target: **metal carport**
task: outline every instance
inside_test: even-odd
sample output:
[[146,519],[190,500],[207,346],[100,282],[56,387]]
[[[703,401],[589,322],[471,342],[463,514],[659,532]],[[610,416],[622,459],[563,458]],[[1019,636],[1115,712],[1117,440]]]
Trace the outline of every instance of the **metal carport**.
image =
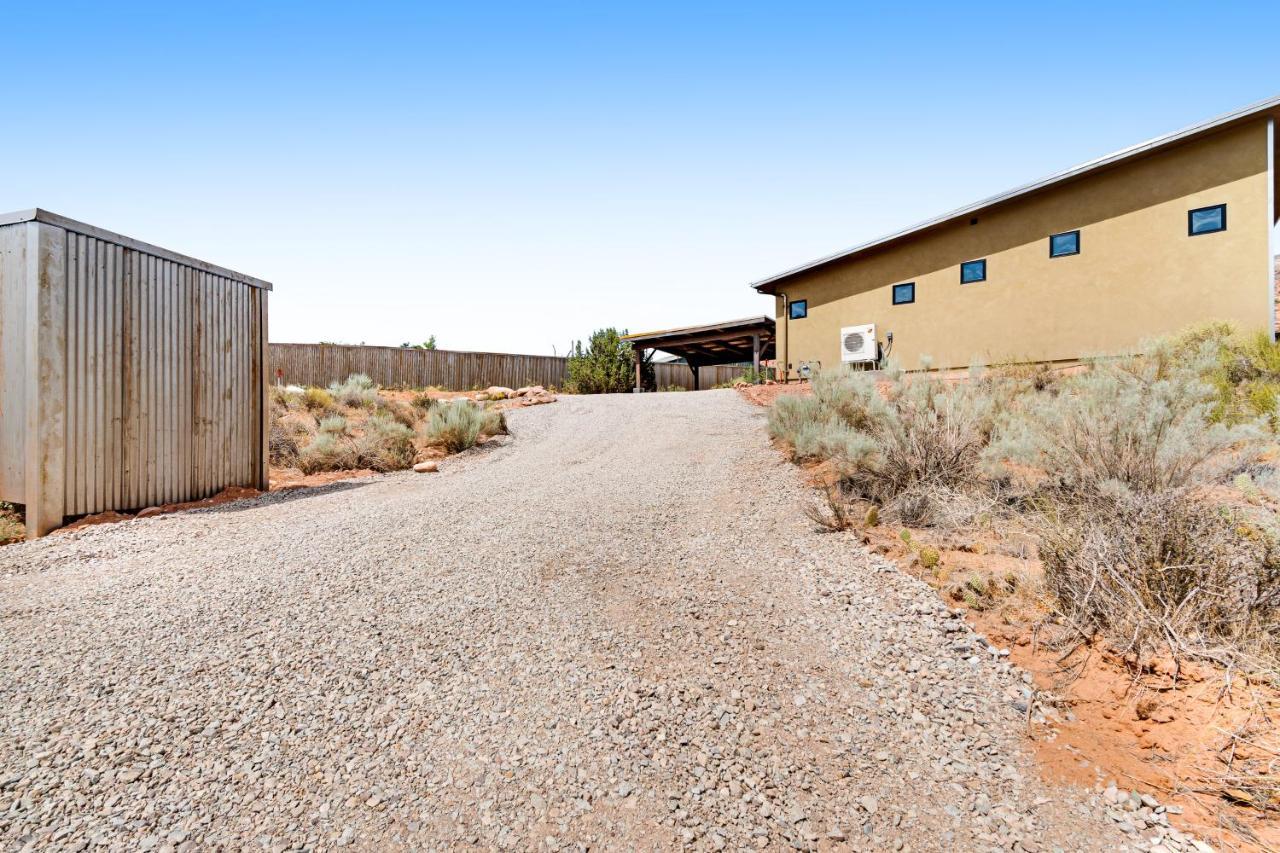
[[767,315],[707,325],[671,329],[627,335],[622,338],[631,343],[635,351],[636,361],[636,390],[641,390],[641,373],[645,350],[651,349],[660,350],[685,359],[693,373],[695,391],[699,386],[699,368],[703,366],[751,362],[758,376],[762,359],[774,358],[775,320]]

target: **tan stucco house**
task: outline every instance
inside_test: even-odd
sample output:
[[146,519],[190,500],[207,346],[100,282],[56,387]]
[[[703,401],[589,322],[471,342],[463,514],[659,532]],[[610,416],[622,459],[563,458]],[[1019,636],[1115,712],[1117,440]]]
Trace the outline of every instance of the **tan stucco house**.
[[1273,225],[1277,222],[1276,120],[1280,115],[1278,97],[1123,150],[752,284],[758,292],[775,296],[778,362],[791,378],[845,362],[867,365],[886,356],[913,370],[925,355],[939,368],[1017,361],[1065,361],[1132,350],[1143,340],[1211,320],[1227,320],[1243,330],[1275,329]]

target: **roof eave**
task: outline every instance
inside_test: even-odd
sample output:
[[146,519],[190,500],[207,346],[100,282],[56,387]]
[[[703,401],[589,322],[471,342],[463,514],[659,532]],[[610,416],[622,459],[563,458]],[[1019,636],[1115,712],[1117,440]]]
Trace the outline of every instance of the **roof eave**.
[[1224,128],[1228,125],[1254,117],[1280,108],[1280,96],[1276,96],[1216,117],[1094,159],[1035,181],[844,250],[814,260],[750,284],[757,292],[774,294],[778,283],[797,275],[931,229],[995,206],[1037,192],[1127,159],[1186,141],[1195,136]]

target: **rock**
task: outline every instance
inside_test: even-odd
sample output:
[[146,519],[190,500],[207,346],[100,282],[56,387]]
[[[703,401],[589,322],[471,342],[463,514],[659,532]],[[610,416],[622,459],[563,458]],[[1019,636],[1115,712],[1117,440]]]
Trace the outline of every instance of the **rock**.
[[483,391],[482,394],[486,395],[485,399],[496,400],[503,400],[515,396],[516,392],[512,389],[502,386],[491,386]]
[[163,514],[164,510],[157,506],[151,506],[141,510],[137,513],[136,518],[141,519],[148,518]]
[[864,810],[869,814],[876,814],[878,807],[878,800],[870,795],[860,797],[859,803]]
[[538,396],[543,395],[547,392],[544,387],[540,385],[522,387],[516,390],[514,395],[518,397]]
[[427,461],[419,462],[413,466],[413,471],[417,473],[431,473],[438,472],[438,463],[434,461],[429,460]]

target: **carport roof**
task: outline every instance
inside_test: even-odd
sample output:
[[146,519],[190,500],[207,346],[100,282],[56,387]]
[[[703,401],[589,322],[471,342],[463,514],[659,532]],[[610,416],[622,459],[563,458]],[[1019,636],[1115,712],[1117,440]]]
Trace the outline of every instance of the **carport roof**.
[[774,349],[775,321],[767,315],[712,324],[632,334],[622,337],[638,348],[660,350],[686,359],[690,365],[708,365],[753,361],[753,337],[759,336],[761,358],[772,358]]

